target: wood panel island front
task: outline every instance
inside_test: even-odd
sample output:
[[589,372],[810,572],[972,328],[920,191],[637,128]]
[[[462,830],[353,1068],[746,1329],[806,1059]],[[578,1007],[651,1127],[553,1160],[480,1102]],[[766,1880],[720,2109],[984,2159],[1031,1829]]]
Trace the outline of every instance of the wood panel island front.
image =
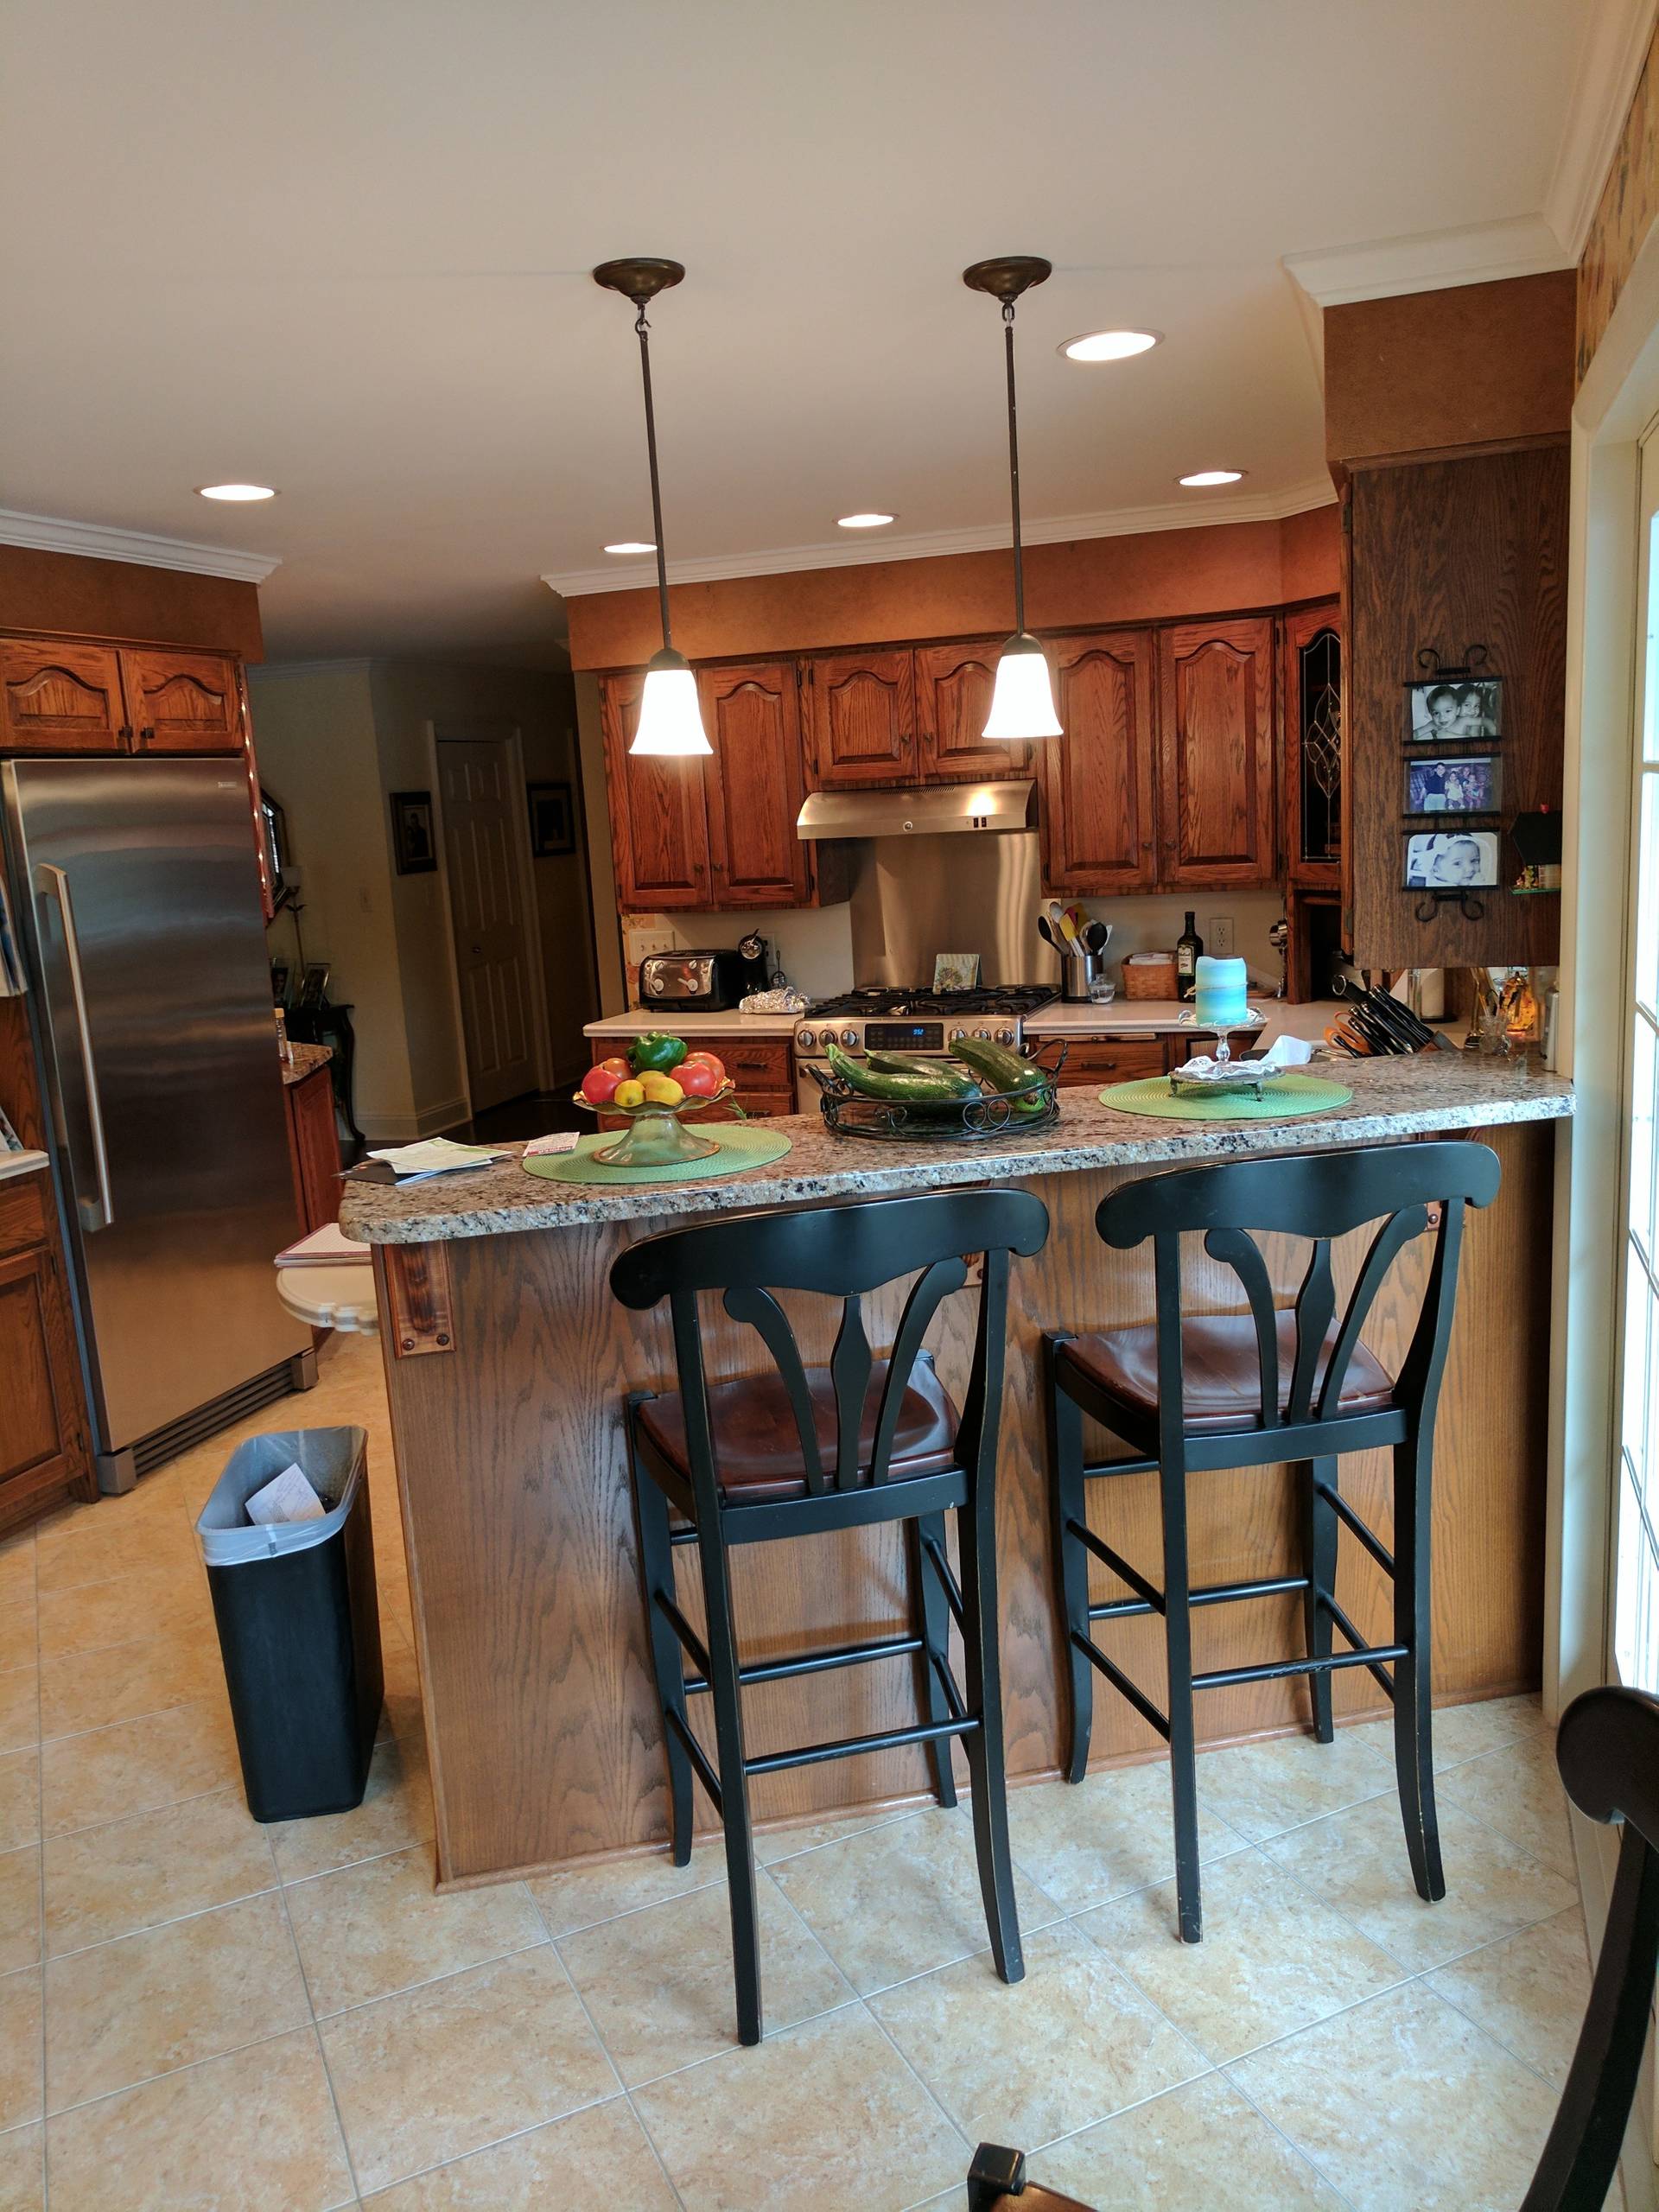
[[[1567,1080],[1474,1057],[1434,1052],[1344,1068],[1353,1103],[1302,1120],[1209,1125],[1136,1118],[1068,1091],[1060,1124],[1034,1135],[931,1147],[837,1140],[810,1117],[768,1122],[793,1141],[787,1158],[726,1179],[641,1187],[581,1187],[532,1179],[518,1161],[409,1189],[348,1183],[340,1223],[374,1251],[443,1886],[487,1881],[666,1841],[668,1792],[639,1590],[623,1421],[626,1395],[676,1387],[666,1312],[634,1315],[613,1301],[607,1278],[616,1255],[642,1235],[701,1217],[976,1184],[1020,1185],[1042,1198],[1052,1222],[1046,1249],[1014,1270],[997,1484],[1003,1697],[1011,1779],[1055,1775],[1066,1730],[1039,1360],[1040,1332],[1145,1322],[1154,1312],[1150,1256],[1107,1250],[1092,1227],[1100,1199],[1127,1179],[1229,1154],[1304,1152],[1461,1133],[1492,1144],[1503,1168],[1497,1203],[1470,1217],[1438,1427],[1433,1520],[1433,1694],[1448,1704],[1535,1688],[1541,1674],[1553,1129],[1573,1109]],[[734,1605],[745,1663],[909,1630],[902,1535],[894,1526],[743,1549],[733,1558]],[[1297,1572],[1299,1531],[1288,1469],[1194,1476],[1190,1532],[1195,1584]],[[912,1666],[891,1660],[834,1675],[798,1676],[745,1693],[750,1751],[899,1728],[914,1719]],[[924,1750],[910,1746],[757,1777],[753,1811],[762,1827],[931,1796]],[[1300,1599],[1279,1596],[1197,1614],[1195,1663],[1210,1669],[1301,1652]],[[1216,1690],[1198,1707],[1208,1743],[1305,1726],[1306,1688],[1281,1679]],[[1364,1330],[1369,1346],[1396,1371],[1414,1320],[1430,1238],[1402,1252]],[[1145,1567],[1160,1557],[1154,1478],[1122,1478],[1095,1507],[1116,1549]],[[1160,1741],[1119,1698],[1097,1698],[1092,1764],[1105,1766],[1160,1754]],[[1339,1600],[1371,1641],[1387,1641],[1387,1585],[1357,1545],[1344,1541]],[[709,1302],[704,1340],[711,1379],[765,1370],[760,1341]],[[971,1344],[975,1291],[949,1298],[931,1333],[942,1381],[959,1398]],[[1344,1461],[1344,1490],[1386,1541],[1392,1523],[1386,1453]],[[1155,1694],[1164,1680],[1160,1626],[1146,1618],[1115,1624],[1114,1651]],[[1237,1279],[1197,1248],[1185,1262],[1191,1310],[1241,1311]],[[1335,1677],[1338,1716],[1380,1710],[1382,1694],[1358,1668]],[[871,1301],[868,1332],[878,1351],[890,1344],[905,1285]],[[786,1296],[807,1359],[828,1359],[823,1318]],[[1281,1302],[1290,1302],[1301,1267],[1288,1249],[1272,1255]],[[681,1604],[701,1626],[694,1559],[682,1567]],[[1340,1287],[1351,1281],[1357,1250],[1338,1250]]]

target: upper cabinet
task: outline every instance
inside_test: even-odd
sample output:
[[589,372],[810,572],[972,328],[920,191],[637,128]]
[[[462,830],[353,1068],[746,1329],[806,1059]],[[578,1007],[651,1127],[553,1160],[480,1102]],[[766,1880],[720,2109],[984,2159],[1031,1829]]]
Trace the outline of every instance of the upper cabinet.
[[1172,889],[1271,885],[1277,877],[1274,721],[1275,623],[1271,616],[1181,625],[1159,632],[1160,751],[1160,881]]
[[1281,774],[1283,786],[1284,848],[1288,880],[1292,883],[1334,888],[1340,880],[1342,793],[1342,655],[1339,604],[1333,601],[1290,611],[1282,622]]
[[774,661],[706,669],[698,675],[700,705],[714,753],[702,763],[709,855],[716,905],[774,907],[807,905],[812,893],[811,849],[797,836],[795,826],[804,793],[799,709],[800,682],[794,661]]
[[989,713],[1001,639],[917,648],[913,656],[917,728],[919,738],[919,772],[921,780],[976,780],[1029,774],[1032,748],[1027,744],[987,742],[981,734]]
[[810,728],[810,781],[815,789],[911,784],[918,779],[918,755],[914,654],[907,648],[814,657],[805,664]]
[[601,716],[619,906],[652,912],[683,908],[708,910],[713,903],[702,760],[696,758],[632,755],[628,749],[637,725],[644,676],[630,674],[607,678],[601,685]]
[[240,750],[243,739],[237,663],[223,656],[162,648],[124,651],[120,656],[122,677],[135,750],[146,753],[226,753]]
[[118,753],[129,748],[131,733],[123,702],[118,654],[113,650],[95,645],[0,639],[0,749],[10,753]]
[[1034,744],[1041,794],[1041,854],[1043,887],[1054,893],[1102,895],[1150,889],[1156,876],[1154,738],[1154,643],[1150,632],[1107,632],[1058,641],[1048,649],[1063,737]]

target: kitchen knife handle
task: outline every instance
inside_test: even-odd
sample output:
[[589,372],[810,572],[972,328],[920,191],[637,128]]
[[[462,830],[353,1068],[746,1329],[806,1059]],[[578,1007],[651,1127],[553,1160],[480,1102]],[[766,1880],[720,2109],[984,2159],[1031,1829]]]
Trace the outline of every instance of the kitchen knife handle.
[[81,1057],[89,1129],[92,1141],[98,1216],[95,1219],[90,1211],[92,1201],[77,1195],[84,1227],[89,1230],[107,1228],[113,1223],[111,1185],[90,1027],[68,878],[63,868],[41,861],[35,870],[36,893],[52,896],[58,906]]

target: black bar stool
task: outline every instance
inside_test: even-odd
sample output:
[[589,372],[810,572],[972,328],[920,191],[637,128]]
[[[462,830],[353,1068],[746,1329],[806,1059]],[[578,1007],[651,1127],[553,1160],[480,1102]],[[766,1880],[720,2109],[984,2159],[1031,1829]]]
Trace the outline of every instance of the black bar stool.
[[[733,1218],[649,1237],[620,1255],[610,1272],[613,1294],[634,1310],[670,1300],[679,1391],[630,1397],[628,1422],[644,1595],[668,1760],[675,1863],[691,1854],[691,1778],[696,1774],[721,1815],[726,1842],[740,2040],[761,2040],[761,1999],[747,1781],[753,1775],[913,1743],[928,1746],[939,1802],[955,1804],[949,1743],[960,1737],[969,1764],[977,1861],[996,1972],[1009,1983],[1023,1975],[1008,1848],[997,1637],[994,1479],[1001,1413],[1010,1254],[1033,1255],[1047,1238],[1046,1208],[1020,1191],[951,1192]],[[908,1522],[912,1634],[743,1666],[733,1617],[727,1548],[898,1521]],[[753,1756],[745,1748],[741,1687],[903,1656],[916,1666],[921,1719],[911,1727]],[[985,1257],[969,1385],[960,1414],[944,1389],[921,1340],[944,1296],[964,1287],[975,1252]],[[771,1373],[710,1384],[705,1380],[697,1294],[719,1290],[728,1314],[754,1327],[772,1362]],[[842,1300],[841,1325],[828,1368],[806,1367],[777,1291],[812,1292]],[[888,1358],[876,1358],[865,1332],[861,1302],[868,1293],[916,1272]],[[677,1605],[673,1551],[691,1543],[698,1550],[707,1646]],[[689,1696],[712,1694],[717,1761],[711,1764],[688,1721]],[[963,1630],[967,1686],[957,1686],[947,1658],[950,1614]],[[947,1564],[944,1515],[959,1508],[960,1586]]]
[[[1298,1675],[1310,1676],[1316,1738],[1332,1740],[1332,1670],[1366,1665],[1392,1700],[1397,1777],[1413,1879],[1426,1901],[1445,1895],[1430,1765],[1430,1484],[1435,1411],[1452,1321],[1465,1205],[1491,1204],[1501,1174],[1496,1154],[1478,1143],[1451,1141],[1224,1163],[1131,1182],[1101,1204],[1096,1226],[1103,1242],[1122,1250],[1154,1240],[1156,1321],[1091,1335],[1045,1335],[1061,1605],[1070,1658],[1072,1725],[1068,1779],[1080,1782],[1087,1767],[1096,1668],[1170,1744],[1180,1936],[1201,1938],[1193,1691]],[[1187,1560],[1186,1492],[1189,1472],[1300,1462],[1304,1572],[1192,1589]],[[1302,1592],[1307,1657],[1193,1673],[1191,1608],[1285,1592]],[[1160,1478],[1164,1580],[1160,1589],[1087,1526],[1086,1488],[1092,1478],[1156,1471]],[[1360,1331],[1396,1255],[1433,1228],[1435,1242],[1419,1319],[1399,1376],[1391,1377],[1360,1341]],[[1335,1597],[1338,1528],[1345,1525],[1394,1584],[1394,1641],[1368,1647]],[[1166,1714],[1094,1642],[1095,1622],[1154,1612],[1165,1620],[1169,1686]],[[1379,1446],[1392,1449],[1395,1484],[1393,1556],[1340,1493],[1338,1455]],[[1232,1268],[1248,1300],[1248,1313],[1182,1318],[1179,1239],[1183,1231],[1204,1232],[1205,1252]],[[1293,1308],[1276,1311],[1268,1267],[1251,1232],[1311,1239],[1313,1250]],[[1379,1224],[1339,1324],[1331,1265],[1332,1239]],[[1138,1457],[1088,1465],[1083,1454],[1084,1413],[1127,1442]],[[1096,1604],[1088,1599],[1088,1558],[1099,1558],[1135,1594]]]

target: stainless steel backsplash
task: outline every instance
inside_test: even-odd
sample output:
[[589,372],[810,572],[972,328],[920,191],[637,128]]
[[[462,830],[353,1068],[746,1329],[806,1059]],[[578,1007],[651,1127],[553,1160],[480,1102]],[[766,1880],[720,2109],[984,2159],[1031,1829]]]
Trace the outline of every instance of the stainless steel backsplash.
[[1059,961],[1036,933],[1036,917],[1041,904],[1038,833],[1031,831],[888,837],[855,841],[850,912],[854,976],[858,986],[931,984],[936,953],[979,952],[982,981],[988,984],[1059,982]]

